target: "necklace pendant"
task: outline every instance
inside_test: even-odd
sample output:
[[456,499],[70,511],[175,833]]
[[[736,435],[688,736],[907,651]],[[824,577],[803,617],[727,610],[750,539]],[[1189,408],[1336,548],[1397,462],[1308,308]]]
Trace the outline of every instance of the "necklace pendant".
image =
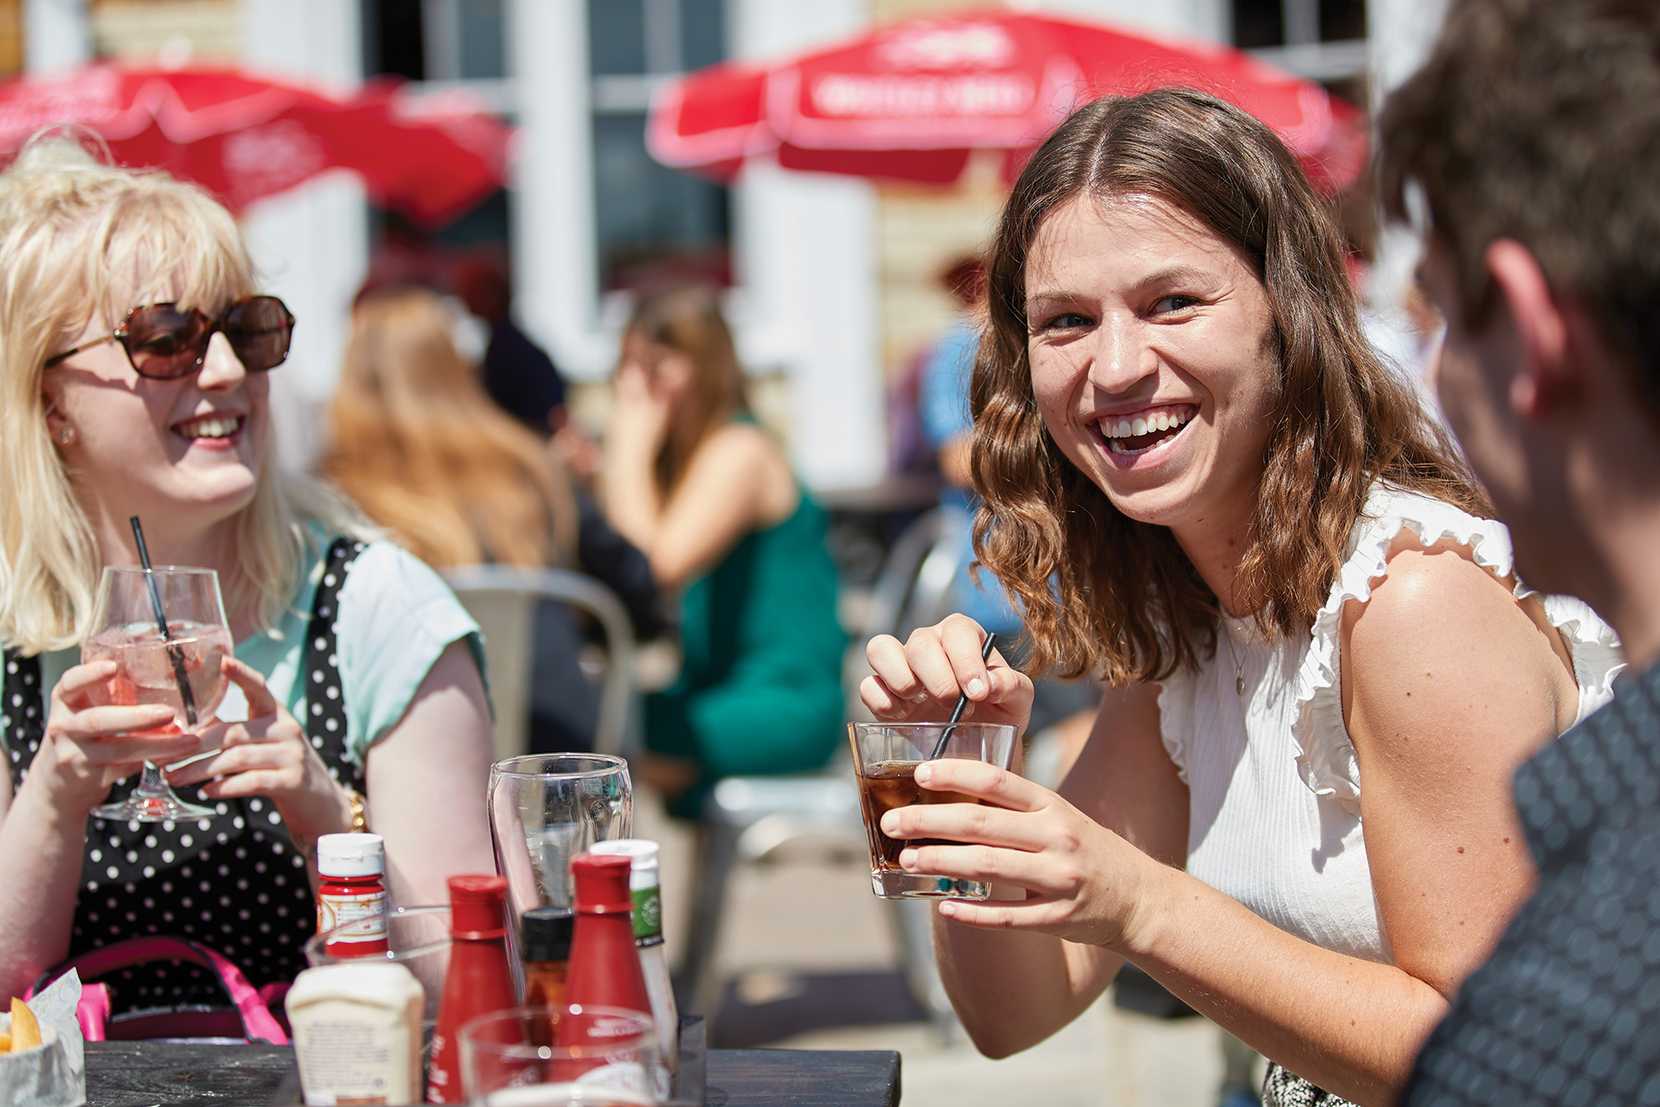
[[1237,674],[1235,684],[1237,696],[1243,697],[1245,689],[1245,682],[1242,674]]

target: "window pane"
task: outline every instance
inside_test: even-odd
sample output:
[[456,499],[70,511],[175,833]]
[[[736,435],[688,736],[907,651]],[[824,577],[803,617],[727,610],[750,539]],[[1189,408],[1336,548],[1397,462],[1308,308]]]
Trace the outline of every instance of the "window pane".
[[1367,6],[1364,0],[1319,0],[1320,38],[1324,41],[1340,41],[1365,38],[1366,34]]
[[1232,0],[1233,31],[1234,45],[1243,48],[1249,48],[1281,45],[1286,41],[1281,0]]
[[417,3],[406,3],[401,0],[365,0],[363,10],[365,54],[365,72],[371,75],[391,75],[413,80],[425,79],[425,48],[422,6]]
[[645,114],[604,114],[595,117],[595,197],[599,287],[606,291],[668,281],[702,281],[731,284],[728,248],[730,221],[727,189],[718,184],[661,166],[650,158],[644,147]]
[[645,44],[644,0],[588,0],[588,25],[590,68],[595,75],[641,74],[646,72]]
[[690,70],[712,65],[724,60],[727,54],[725,38],[725,17],[727,0],[681,0],[682,40],[682,63]]
[[464,0],[461,5],[459,22],[461,34],[460,53],[460,74],[463,79],[495,79],[505,76],[505,42],[506,26],[502,0]]

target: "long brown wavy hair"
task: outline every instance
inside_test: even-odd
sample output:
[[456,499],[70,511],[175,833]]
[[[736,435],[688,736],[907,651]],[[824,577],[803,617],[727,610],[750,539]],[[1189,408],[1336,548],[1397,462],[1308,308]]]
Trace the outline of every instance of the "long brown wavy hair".
[[577,512],[571,486],[539,439],[495,407],[480,384],[475,367],[460,354],[451,335],[452,317],[447,305],[430,290],[409,289],[375,293],[363,299],[354,311],[339,385],[329,411],[329,444],[320,469],[370,517],[426,562],[439,568],[492,562],[528,568],[567,564],[574,548]]
[[1444,431],[1425,413],[1411,385],[1380,362],[1362,333],[1336,224],[1289,152],[1264,124],[1226,103],[1193,90],[1169,89],[1091,102],[1064,121],[1026,165],[1005,207],[988,258],[987,317],[972,382],[972,472],[983,501],[974,525],[976,552],[1023,606],[1032,667],[1075,676],[1090,671],[1113,683],[1159,679],[1214,652],[1218,601],[1165,527],[1140,523],[1116,511],[1104,493],[1067,460],[1044,426],[1032,389],[1025,304],[1028,253],[1043,220],[1074,197],[1153,196],[1184,211],[1249,258],[1271,304],[1279,388],[1245,552],[1236,577],[1236,596],[1273,638],[1306,632],[1326,598],[1371,485],[1381,479],[1478,513],[1487,511],[1484,497]]
[[721,310],[715,290],[688,285],[648,294],[638,300],[623,335],[637,336],[686,358],[692,366],[692,382],[687,396],[677,403],[666,438],[655,461],[654,474],[659,493],[665,497],[672,493],[704,438],[734,417],[750,411],[745,382],[732,334]]

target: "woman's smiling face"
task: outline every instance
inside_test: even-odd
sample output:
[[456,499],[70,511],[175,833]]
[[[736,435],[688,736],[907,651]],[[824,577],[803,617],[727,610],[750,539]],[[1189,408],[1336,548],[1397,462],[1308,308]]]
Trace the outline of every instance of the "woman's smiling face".
[[[251,502],[266,461],[269,379],[267,373],[249,374],[222,333],[213,335],[200,371],[172,381],[139,377],[119,342],[100,342],[46,372],[45,387],[50,408],[77,432],[72,444],[61,448],[88,511],[97,503],[109,514],[139,514],[180,525],[213,525],[234,516]],[[93,342],[111,333],[116,324],[97,312],[70,345]],[[127,297],[135,303],[171,301],[182,281]],[[204,310],[217,313],[225,303],[204,304]]]
[[1028,255],[1025,278],[1029,365],[1035,398],[1050,435],[1073,464],[1099,486],[1119,511],[1141,522],[1172,527],[1239,518],[1255,500],[1278,385],[1277,345],[1268,294],[1245,255],[1182,210],[1153,196],[1131,195],[1102,199],[1085,193],[1062,204],[1040,226]]

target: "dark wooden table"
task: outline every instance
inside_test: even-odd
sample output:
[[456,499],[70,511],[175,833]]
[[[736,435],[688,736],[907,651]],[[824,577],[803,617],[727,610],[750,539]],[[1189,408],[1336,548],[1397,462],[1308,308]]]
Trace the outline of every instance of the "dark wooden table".
[[[209,1104],[236,1104],[240,1107],[286,1107],[292,1101],[279,1093],[293,1069],[293,1052],[288,1047],[140,1042],[87,1043],[86,1052],[88,1107],[192,1107]],[[710,1107],[895,1107],[900,1101],[900,1061],[898,1053],[887,1051],[711,1050],[706,1055],[706,1104]]]

